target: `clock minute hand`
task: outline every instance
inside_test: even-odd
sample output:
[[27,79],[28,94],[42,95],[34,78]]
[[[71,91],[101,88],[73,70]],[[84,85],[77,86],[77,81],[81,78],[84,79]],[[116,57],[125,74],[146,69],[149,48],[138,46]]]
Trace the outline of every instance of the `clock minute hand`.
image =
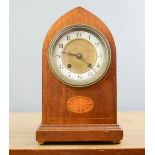
[[92,66],[91,63],[89,63],[82,57],[81,56],[81,60],[87,64],[89,68],[90,67],[96,74],[96,72]]

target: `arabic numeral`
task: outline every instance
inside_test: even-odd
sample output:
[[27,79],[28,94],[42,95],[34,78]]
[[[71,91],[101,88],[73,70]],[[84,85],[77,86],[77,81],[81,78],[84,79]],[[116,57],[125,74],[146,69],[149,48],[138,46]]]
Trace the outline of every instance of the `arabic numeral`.
[[67,36],[67,40],[70,40],[70,36]]
[[54,56],[60,58],[61,57],[60,54],[57,54]]
[[100,53],[98,53],[98,57],[101,58],[102,58],[102,54]]
[[63,44],[58,44],[59,49],[60,48],[63,48]]
[[68,76],[70,79],[71,75],[71,72],[68,72]]
[[78,79],[82,79],[82,75],[78,75]]
[[63,69],[65,67],[63,65],[59,65],[59,69]]
[[93,74],[92,73],[88,73],[88,76],[93,76]]
[[79,32],[76,34],[77,38],[78,38],[82,37],[82,33]]
[[100,44],[99,42],[95,42],[95,44],[98,48]]
[[99,62],[97,65],[98,69],[100,66]]

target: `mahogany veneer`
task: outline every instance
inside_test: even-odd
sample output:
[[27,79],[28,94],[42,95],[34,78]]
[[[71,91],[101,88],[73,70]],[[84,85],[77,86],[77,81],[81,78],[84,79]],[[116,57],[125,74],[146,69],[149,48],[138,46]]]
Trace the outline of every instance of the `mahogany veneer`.
[[[123,132],[117,123],[117,107],[116,72],[116,50],[114,40],[111,33],[105,24],[97,17],[93,14],[86,10],[80,7],[77,7],[64,15],[55,22],[52,27],[48,31],[44,41],[42,55],[42,122],[40,126],[36,132],[36,139],[38,142],[53,141],[110,141],[119,142],[123,136]],[[76,24],[81,24],[88,25],[95,28],[101,32],[107,39],[109,43],[111,50],[111,62],[108,70],[105,76],[98,82],[88,87],[80,88],[76,88],[68,86],[59,81],[53,74],[50,69],[48,62],[48,49],[50,42],[56,34],[64,28]],[[67,100],[74,96],[84,96],[88,97],[93,100],[94,104],[94,109],[86,113],[79,114],[71,112],[66,107]]]

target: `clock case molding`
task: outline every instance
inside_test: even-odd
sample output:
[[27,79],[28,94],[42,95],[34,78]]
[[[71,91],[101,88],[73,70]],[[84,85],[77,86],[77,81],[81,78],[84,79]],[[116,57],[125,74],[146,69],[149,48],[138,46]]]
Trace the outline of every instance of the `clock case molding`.
[[[116,71],[116,50],[114,40],[111,33],[108,29],[106,25],[96,16],[90,12],[81,7],[77,7],[64,15],[56,21],[52,27],[48,31],[43,44],[42,57],[42,122],[36,132],[36,140],[41,143],[44,142],[54,142],[87,141],[112,141],[115,143],[119,143],[123,136],[123,131],[117,123],[117,104]],[[90,86],[81,88],[72,87],[64,84],[56,78],[50,69],[48,62],[48,48],[51,41],[62,29],[72,25],[81,25],[88,25],[95,28],[101,32],[105,36],[109,43],[111,50],[111,62],[108,70],[104,77],[98,82]],[[67,100],[74,96],[80,96],[78,95],[88,97],[93,100],[94,104],[94,108],[90,111],[86,113],[78,114],[69,111],[66,107]]]

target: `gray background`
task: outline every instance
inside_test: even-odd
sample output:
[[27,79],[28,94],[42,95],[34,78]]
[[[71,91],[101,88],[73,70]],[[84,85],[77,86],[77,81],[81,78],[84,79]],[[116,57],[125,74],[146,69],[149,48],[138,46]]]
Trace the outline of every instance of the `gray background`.
[[41,63],[42,43],[46,33],[50,26],[62,15],[77,6],[81,6],[96,14],[100,19],[104,21],[111,31],[115,39],[117,50],[117,76],[118,110],[122,111],[137,110],[144,110],[144,98],[145,100],[144,91],[145,91],[144,84],[144,18],[144,0],[73,0],[10,0],[10,111],[41,111],[42,91],[42,61]]

